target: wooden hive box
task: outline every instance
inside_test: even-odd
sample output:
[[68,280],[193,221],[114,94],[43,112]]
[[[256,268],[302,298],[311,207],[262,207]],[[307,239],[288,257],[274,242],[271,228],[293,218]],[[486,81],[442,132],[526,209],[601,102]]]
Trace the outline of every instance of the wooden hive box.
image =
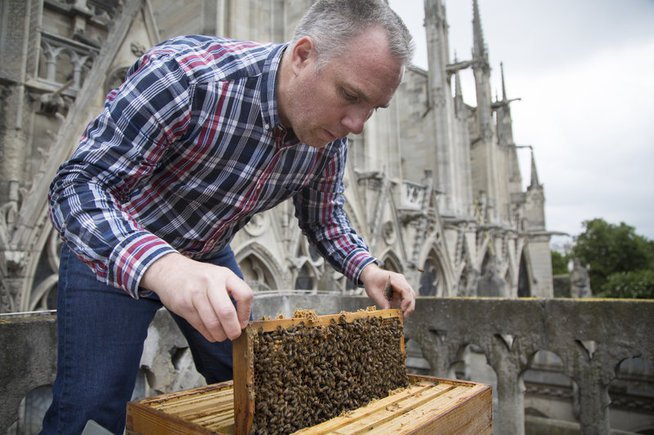
[[311,311],[297,311],[293,317],[252,322],[234,343],[234,381],[156,397],[128,404],[127,433],[153,434],[164,433],[234,433],[238,434],[259,433],[435,433],[491,433],[491,393],[489,387],[481,384],[407,375],[406,371],[402,313],[398,310],[369,310],[320,317]]
[[[468,435],[492,434],[492,394],[489,386],[473,382],[409,375],[409,387],[355,410],[312,427],[299,430],[297,434],[420,434],[424,435],[443,434],[464,434]],[[232,381],[179,392],[167,394],[129,403],[127,410],[127,435],[178,434],[236,434],[233,403],[233,386]]]

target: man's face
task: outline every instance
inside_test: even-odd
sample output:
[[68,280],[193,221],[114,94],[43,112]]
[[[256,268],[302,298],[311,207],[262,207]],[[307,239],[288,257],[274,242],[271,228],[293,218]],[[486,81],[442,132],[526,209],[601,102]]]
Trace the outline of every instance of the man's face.
[[280,98],[285,104],[279,105],[283,123],[292,128],[299,140],[313,147],[320,148],[333,141],[351,133],[358,134],[362,132],[364,124],[377,108],[387,107],[401,80],[404,68],[401,62],[390,55],[385,33],[380,29],[374,28],[355,38],[338,54],[329,59],[326,64],[318,69],[318,56],[312,40],[307,37],[301,39],[291,48],[292,72],[286,87],[279,92],[287,91]]

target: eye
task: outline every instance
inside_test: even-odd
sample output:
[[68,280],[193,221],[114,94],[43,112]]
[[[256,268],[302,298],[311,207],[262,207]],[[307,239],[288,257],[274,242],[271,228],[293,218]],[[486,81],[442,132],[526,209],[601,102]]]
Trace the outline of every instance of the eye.
[[354,103],[358,102],[359,101],[359,97],[357,95],[347,91],[348,90],[342,89],[341,88],[341,92],[344,99],[349,102]]

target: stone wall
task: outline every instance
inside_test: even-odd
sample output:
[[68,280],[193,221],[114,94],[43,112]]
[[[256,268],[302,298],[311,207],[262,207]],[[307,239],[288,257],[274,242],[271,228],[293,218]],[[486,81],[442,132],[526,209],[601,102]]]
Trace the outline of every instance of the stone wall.
[[56,315],[52,313],[23,316],[0,317],[0,383],[0,433],[4,434],[10,426],[16,419],[21,400],[32,390],[44,385],[51,385],[54,381],[56,366]]
[[[558,355],[560,372],[571,379],[575,385],[573,401],[577,409],[578,421],[562,426],[579,427],[582,433],[611,434],[609,415],[614,412],[609,388],[616,379],[616,370],[622,361],[635,357],[654,362],[654,301],[568,299],[420,298],[414,315],[407,319],[405,333],[409,344],[416,345],[428,363],[425,370],[433,376],[452,377],[466,350],[473,347],[475,353],[486,360],[493,371],[498,401],[494,408],[494,427],[497,434],[523,434],[527,423],[542,425],[542,419],[526,418],[524,410],[525,397],[523,380],[525,372],[534,366],[534,356],[541,350]],[[53,315],[39,315],[30,317],[0,317],[0,403],[0,434],[17,419],[19,402],[32,389],[52,382],[54,374],[55,336],[55,319]],[[171,326],[171,319],[161,311],[151,328],[142,364],[152,372],[147,379],[158,380],[157,391],[189,388],[199,381],[188,374],[188,361],[184,354],[185,345]],[[371,304],[365,297],[343,297],[332,294],[307,295],[290,292],[259,294],[253,316],[284,314],[289,316],[295,308],[314,308],[320,314],[357,310]],[[654,428],[651,391],[644,388],[645,382],[640,385],[640,395],[650,392],[633,411],[627,430]],[[172,353],[175,364],[165,357],[171,345],[178,349]]]

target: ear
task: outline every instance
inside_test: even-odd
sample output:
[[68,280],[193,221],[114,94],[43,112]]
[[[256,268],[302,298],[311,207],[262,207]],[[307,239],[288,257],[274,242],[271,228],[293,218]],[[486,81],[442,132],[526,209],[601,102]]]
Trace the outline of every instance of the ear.
[[291,53],[292,57],[292,62],[291,62],[294,73],[298,72],[302,69],[314,62],[317,56],[317,53],[315,49],[315,45],[311,37],[305,36],[301,38],[293,45]]

